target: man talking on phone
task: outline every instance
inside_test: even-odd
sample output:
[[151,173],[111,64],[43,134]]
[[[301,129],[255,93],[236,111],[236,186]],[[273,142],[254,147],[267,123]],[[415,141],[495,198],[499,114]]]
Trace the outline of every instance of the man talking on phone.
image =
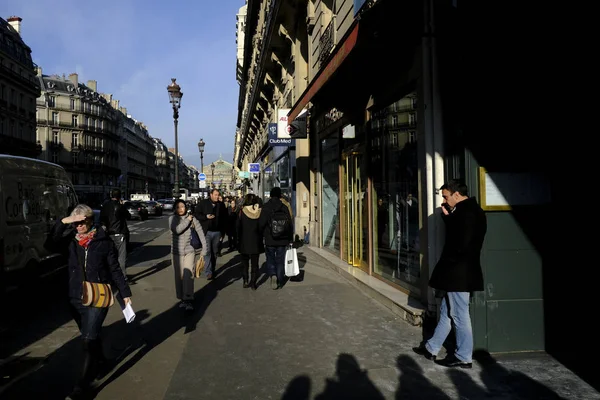
[[206,250],[204,274],[209,281],[214,278],[213,274],[216,269],[216,256],[219,250],[221,232],[225,231],[228,215],[227,210],[223,202],[218,201],[220,193],[218,189],[212,189],[209,194],[209,198],[202,200],[195,208],[195,218],[200,221],[202,227],[206,238],[207,248]]
[[468,196],[468,189],[465,184],[455,180],[451,180],[440,188],[442,196],[441,213],[446,226],[445,241],[441,256],[434,269],[428,285],[435,290],[436,298],[442,298],[438,323],[431,338],[417,347],[413,348],[414,352],[431,360],[435,360],[453,326],[456,334],[456,348],[454,352],[446,355],[445,359],[437,361],[439,365],[452,368],[472,368],[473,338],[469,308],[471,293],[477,291],[483,291],[484,285],[480,259],[481,251],[487,229],[487,223],[485,213],[474,198]]

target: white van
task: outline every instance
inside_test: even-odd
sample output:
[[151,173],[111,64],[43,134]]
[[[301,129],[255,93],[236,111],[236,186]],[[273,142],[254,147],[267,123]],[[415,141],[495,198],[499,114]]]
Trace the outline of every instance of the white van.
[[37,275],[42,275],[57,267],[56,262],[64,263],[64,259],[57,251],[55,246],[50,246],[47,238],[56,221],[66,216],[78,202],[74,188],[63,167],[55,164],[35,159],[0,154],[0,281],[9,277],[9,273],[21,271],[33,272]]

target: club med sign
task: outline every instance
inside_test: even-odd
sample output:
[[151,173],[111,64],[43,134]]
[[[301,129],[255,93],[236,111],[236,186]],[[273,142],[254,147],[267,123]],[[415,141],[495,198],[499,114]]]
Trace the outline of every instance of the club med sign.
[[294,146],[294,140],[292,139],[278,138],[278,123],[269,123],[268,128],[268,142],[271,147],[282,146]]

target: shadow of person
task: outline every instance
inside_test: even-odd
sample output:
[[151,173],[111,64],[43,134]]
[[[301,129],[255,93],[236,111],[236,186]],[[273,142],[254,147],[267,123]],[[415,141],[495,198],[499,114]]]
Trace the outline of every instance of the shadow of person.
[[338,356],[336,367],[336,377],[327,379],[324,391],[315,397],[315,400],[346,400],[353,399],[376,400],[385,400],[382,394],[369,379],[366,370],[362,370],[354,355],[343,353]]
[[[0,392],[2,399],[42,398],[46,400],[64,399],[70,392],[80,376],[83,356],[81,335],[77,335],[54,351],[38,366],[34,370],[22,377],[5,391],[0,387]],[[139,310],[131,327],[122,319],[112,324],[102,328],[101,336],[104,346],[104,353],[111,365],[116,365],[126,354],[131,346],[129,342],[131,337],[136,337],[135,328],[150,315],[146,310]],[[92,393],[90,397],[96,395]]]
[[[185,312],[176,304],[169,309],[151,319],[146,324],[140,324],[139,333],[118,357],[118,362],[128,359],[98,385],[93,394],[94,397],[107,386],[129,370],[150,352],[182,328],[186,329],[183,333],[187,334],[194,331],[210,305],[217,296],[219,291],[241,278],[241,272],[237,265],[240,259],[237,255],[219,269],[219,273],[216,278],[210,281],[195,294],[194,304],[194,312]],[[121,321],[116,324],[124,323]]]
[[162,260],[162,261],[153,266],[146,269],[133,275],[129,274],[128,275],[130,283],[136,283],[140,280],[148,277],[170,266],[171,266],[171,260]]
[[399,381],[399,385],[396,394],[395,399],[400,400],[404,399],[408,400],[417,399],[442,399],[446,400],[450,399],[442,390],[435,386],[423,375],[423,371],[419,364],[411,357],[406,355],[400,355],[397,360],[397,366],[400,372]]
[[503,366],[485,350],[476,350],[473,355],[473,359],[477,361],[482,368],[480,375],[490,394],[501,393],[505,395],[508,393],[508,397],[512,399],[523,399],[566,400],[551,389],[520,372],[509,370]]
[[281,400],[310,400],[311,385],[311,381],[309,377],[304,375],[296,377],[288,384],[284,393]]

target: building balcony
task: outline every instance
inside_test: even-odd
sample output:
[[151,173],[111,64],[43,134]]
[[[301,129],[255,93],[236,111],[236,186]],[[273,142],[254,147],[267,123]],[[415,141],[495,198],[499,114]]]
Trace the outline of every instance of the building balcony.
[[331,53],[335,47],[335,19],[332,19],[324,31],[319,39],[318,48],[319,46],[319,52],[318,59],[320,68],[324,67]]

